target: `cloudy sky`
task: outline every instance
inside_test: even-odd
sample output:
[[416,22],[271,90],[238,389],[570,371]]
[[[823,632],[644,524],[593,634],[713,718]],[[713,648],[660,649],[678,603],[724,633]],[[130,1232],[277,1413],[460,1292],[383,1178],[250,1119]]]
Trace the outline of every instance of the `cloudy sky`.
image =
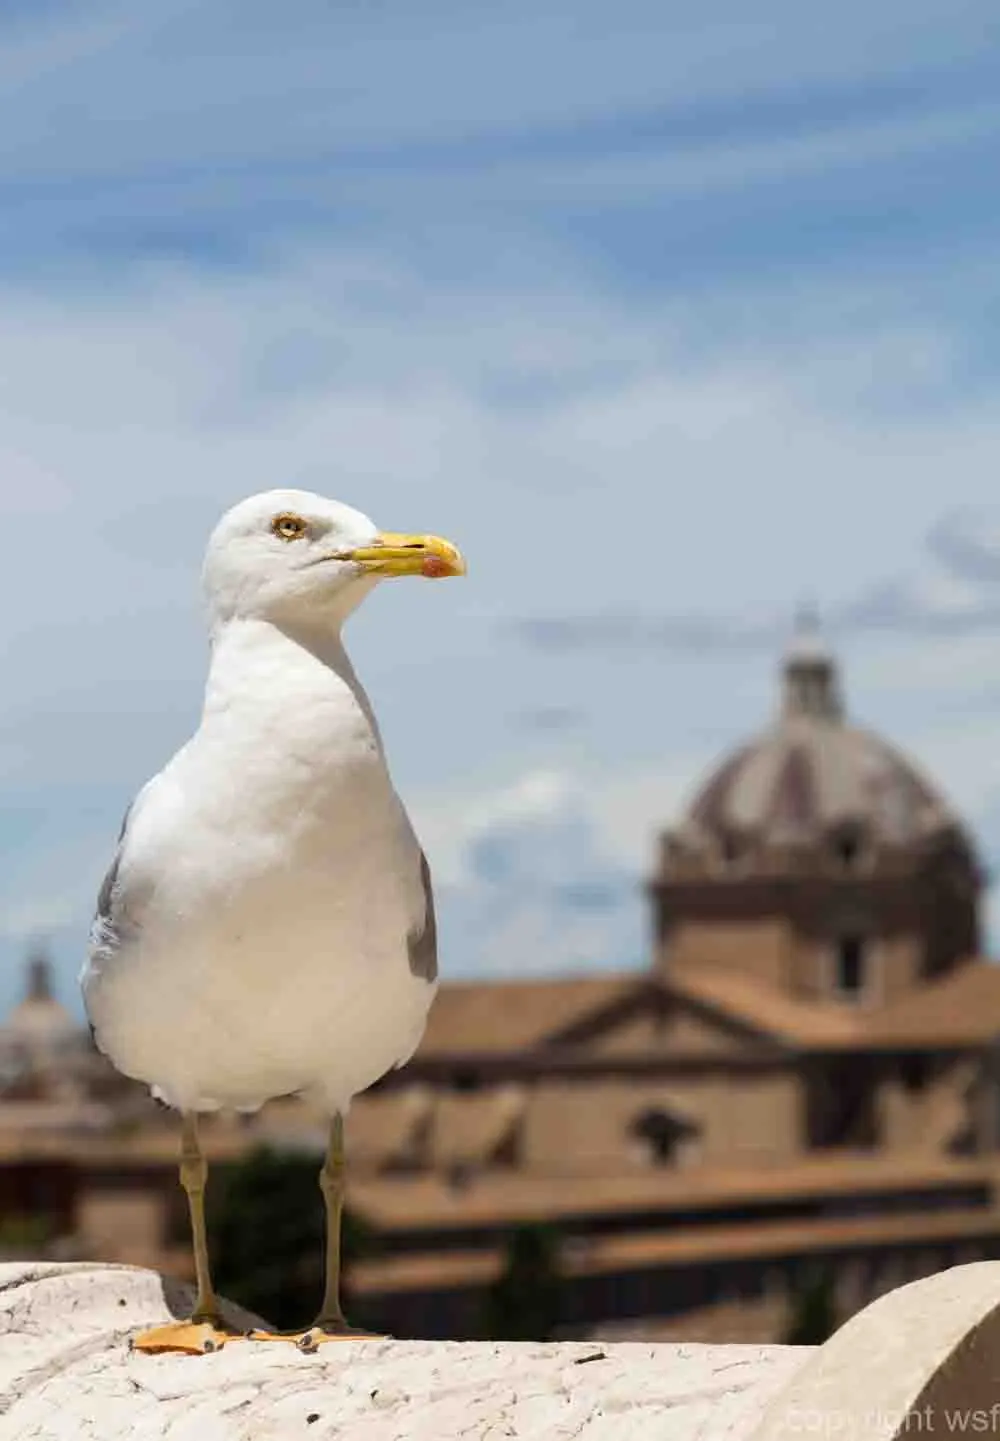
[[153,5],[14,0],[0,8],[0,490],[4,515],[0,761],[0,1004],[11,999],[30,938],[47,936],[71,998],[92,903],[125,802],[196,724],[205,659],[197,574],[206,533],[224,506],[256,489],[299,484],[351,501],[389,528],[435,529],[462,544],[471,568],[463,584],[383,586],[351,626],[352,651],[382,715],[395,773],[437,872],[446,971],[511,975],[639,962],[646,946],[641,883],[655,837],[714,756],[772,712],[777,657],[797,606],[818,604],[842,659],[852,711],[910,748],[967,814],[989,859],[1000,858],[1000,355],[998,15],[991,0],[845,0],[822,16],[799,0],[509,0],[501,6],[446,0],[301,0],[292,8],[256,0],[161,0]]

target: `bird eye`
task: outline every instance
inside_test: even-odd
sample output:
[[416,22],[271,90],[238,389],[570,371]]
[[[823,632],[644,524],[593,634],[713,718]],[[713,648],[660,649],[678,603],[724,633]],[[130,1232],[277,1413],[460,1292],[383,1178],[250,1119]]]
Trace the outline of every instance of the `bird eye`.
[[299,515],[292,513],[282,513],[275,516],[271,523],[271,531],[280,538],[286,541],[291,541],[305,537],[308,530],[308,523]]

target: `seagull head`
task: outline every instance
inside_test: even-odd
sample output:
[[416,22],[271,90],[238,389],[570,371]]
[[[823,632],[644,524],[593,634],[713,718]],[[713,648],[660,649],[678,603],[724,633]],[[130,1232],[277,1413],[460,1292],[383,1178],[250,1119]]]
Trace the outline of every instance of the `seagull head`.
[[204,568],[204,584],[212,612],[218,620],[239,617],[284,621],[311,620],[336,624],[345,619],[379,579],[412,575],[439,578],[465,574],[465,562],[455,546],[437,536],[382,531],[365,514],[345,504],[300,490],[280,489],[255,495],[234,506],[219,521],[209,541]]

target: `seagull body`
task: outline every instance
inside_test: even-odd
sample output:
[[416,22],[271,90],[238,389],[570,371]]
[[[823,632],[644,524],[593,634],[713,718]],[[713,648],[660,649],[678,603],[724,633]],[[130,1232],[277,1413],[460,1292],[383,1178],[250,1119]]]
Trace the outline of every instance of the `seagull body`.
[[391,781],[371,708],[338,640],[317,653],[265,623],[231,621],[216,638],[203,721],[196,735],[140,794],[129,814],[114,883],[117,924],[99,921],[83,987],[99,1043],[122,1072],[147,1082],[162,1099],[181,1110],[256,1109],[273,1096],[309,1092],[332,1112],[345,1112],[352,1097],[410,1056],[421,1038],[436,979],[419,965],[420,940],[435,924],[422,854]]
[[[341,1184],[340,1124],[353,1096],[411,1057],[422,1035],[437,978],[434,907],[428,865],[392,783],[374,712],[344,650],[340,628],[381,575],[456,575],[465,569],[457,550],[435,537],[386,535],[361,513],[309,493],[280,490],[246,500],[223,517],[209,544],[204,574],[212,626],[212,651],[202,719],[196,734],[141,791],[126,816],[116,855],[101,892],[81,983],[96,1042],[121,1072],[141,1080],[186,1117],[184,1183],[190,1194],[197,1256],[204,1174],[193,1121],[198,1113],[223,1107],[254,1111],[271,1098],[301,1092],[319,1101],[336,1124],[326,1172],[332,1193]],[[216,1326],[218,1316],[203,1255],[199,1270],[200,1318]],[[330,1273],[325,1320],[342,1322]]]

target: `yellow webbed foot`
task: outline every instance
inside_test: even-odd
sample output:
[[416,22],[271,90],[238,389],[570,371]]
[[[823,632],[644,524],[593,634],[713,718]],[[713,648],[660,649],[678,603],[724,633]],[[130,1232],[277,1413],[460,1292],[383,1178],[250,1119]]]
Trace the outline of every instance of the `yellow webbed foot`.
[[298,1339],[297,1343],[300,1350],[307,1354],[313,1353],[322,1345],[334,1342],[367,1340],[371,1341],[388,1339],[383,1335],[351,1327],[345,1324],[341,1326],[314,1325]]
[[145,1354],[158,1354],[173,1353],[193,1355],[202,1355],[218,1351],[231,1342],[246,1340],[246,1333],[225,1328],[221,1321],[189,1319],[151,1328],[134,1337],[131,1343],[131,1349]]
[[377,1340],[387,1339],[384,1335],[352,1327],[344,1323],[315,1323],[305,1331],[293,1332],[277,1332],[253,1329],[248,1338],[252,1341],[292,1343],[301,1351],[308,1354],[316,1351],[320,1345],[338,1341]]

